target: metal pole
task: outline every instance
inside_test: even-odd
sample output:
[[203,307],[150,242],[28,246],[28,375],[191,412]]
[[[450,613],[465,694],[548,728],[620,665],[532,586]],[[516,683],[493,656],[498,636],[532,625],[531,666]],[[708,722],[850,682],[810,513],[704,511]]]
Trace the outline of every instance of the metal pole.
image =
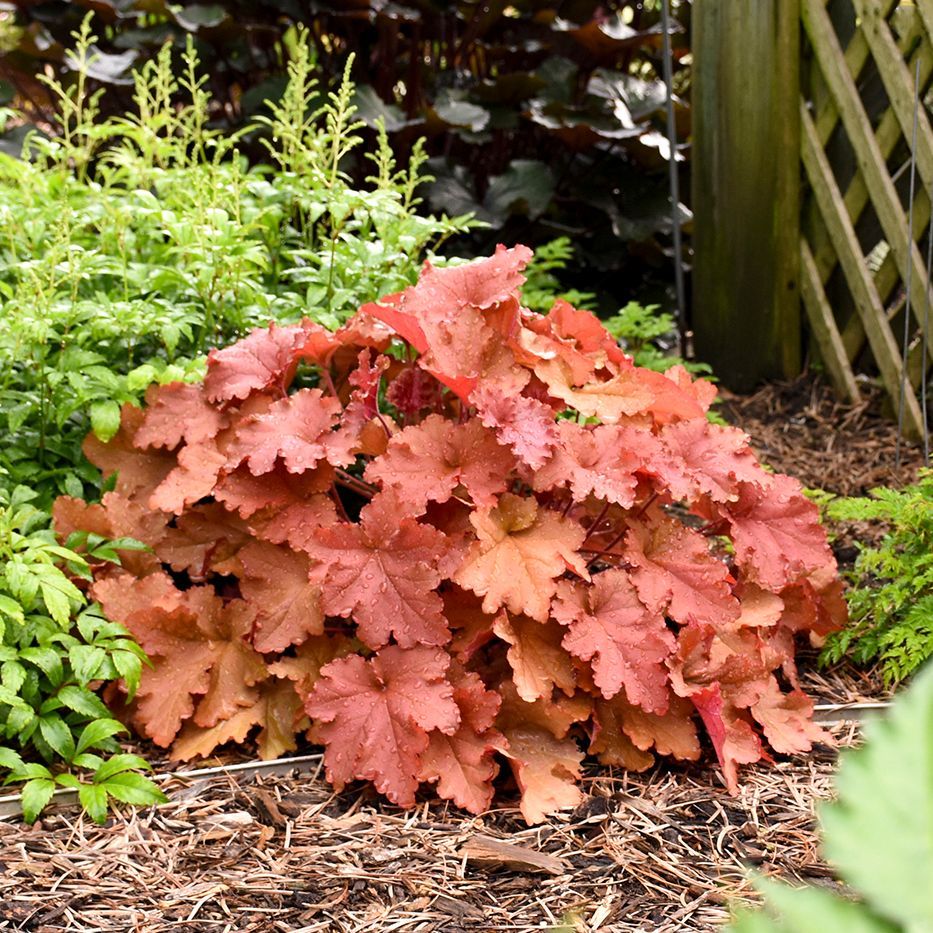
[[920,102],[919,75],[920,69],[920,58],[918,55],[915,70],[915,95],[911,144],[909,193],[908,198],[908,259],[905,279],[906,297],[904,328],[903,333],[897,432],[895,458],[895,468],[899,468],[901,460],[902,435],[904,420],[907,379],[910,319],[911,307],[911,279],[912,263],[910,253],[913,249],[914,211],[918,117]]
[[669,146],[669,175],[676,297],[679,340],[679,351],[681,355],[686,353],[686,316],[682,253],[682,236],[680,215],[679,177],[676,158],[677,150],[677,139],[673,95],[673,75],[669,0],[662,0],[661,11],[663,38],[663,71],[666,88],[667,122],[667,131]]

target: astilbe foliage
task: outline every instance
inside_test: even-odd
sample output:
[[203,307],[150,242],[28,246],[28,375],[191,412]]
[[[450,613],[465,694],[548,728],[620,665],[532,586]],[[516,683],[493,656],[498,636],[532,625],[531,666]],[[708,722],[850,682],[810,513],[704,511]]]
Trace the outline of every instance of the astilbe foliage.
[[716,390],[677,367],[663,374],[634,366],[594,316],[559,301],[546,316],[523,309],[518,296],[530,250],[520,246],[456,268],[425,267],[417,285],[367,306],[335,334],[309,322],[255,331],[235,345],[211,352],[204,384],[154,387],[144,411],[126,406],[119,434],[106,445],[90,436],[85,453],[114,483],[99,506],[59,499],[58,529],[142,538],[153,550],[124,569],[98,566],[92,592],[110,617],[126,624],[155,663],[124,712],[139,730],[183,760],[257,732],[260,755],[270,758],[294,747],[298,731],[325,745],[327,775],[338,788],[362,778],[402,807],[412,805],[421,782],[474,813],[489,806],[501,757],[511,766],[529,822],[576,803],[585,745],[603,763],[645,770],[657,754],[691,761],[701,755],[697,726],[702,720],[733,790],[739,764],[803,750],[820,734],[794,671],[795,635],[820,640],[845,620],[840,582],[816,511],[795,480],[763,470],[740,430],[710,423],[705,416]]

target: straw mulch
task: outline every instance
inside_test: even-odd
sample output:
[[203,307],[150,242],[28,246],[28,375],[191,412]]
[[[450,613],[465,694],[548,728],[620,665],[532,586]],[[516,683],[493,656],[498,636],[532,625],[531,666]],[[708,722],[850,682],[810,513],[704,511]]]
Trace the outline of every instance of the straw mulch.
[[[836,748],[820,744],[811,755],[746,770],[740,797],[729,796],[715,772],[702,765],[674,768],[667,763],[643,775],[602,770],[585,780],[586,802],[576,811],[535,827],[525,826],[514,809],[499,809],[475,819],[431,799],[407,814],[380,801],[365,789],[336,796],[316,771],[236,779],[226,774],[167,787],[172,803],[161,808],[121,814],[99,828],[70,808],[50,815],[31,829],[9,819],[0,822],[0,930],[46,931],[188,931],[192,933],[255,931],[362,933],[389,931],[635,931],[714,930],[727,918],[734,899],[753,897],[748,868],[797,880],[834,885],[818,850],[813,802],[828,796]],[[851,745],[858,728],[851,723],[831,726],[837,745]]]

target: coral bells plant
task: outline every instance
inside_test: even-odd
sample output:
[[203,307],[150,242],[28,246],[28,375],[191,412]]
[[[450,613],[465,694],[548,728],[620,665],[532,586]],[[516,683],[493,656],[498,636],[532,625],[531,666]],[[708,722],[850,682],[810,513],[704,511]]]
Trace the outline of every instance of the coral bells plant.
[[129,554],[122,568],[98,564],[92,592],[111,618],[126,624],[153,660],[125,714],[142,733],[184,760],[255,733],[262,757],[294,749],[299,731],[325,746],[326,773],[336,787],[366,779],[397,805],[412,806],[420,783],[435,783],[438,794],[475,813],[489,807],[500,763],[506,760],[521,791],[521,811],[531,823],[581,800],[577,783],[587,751],[606,764],[645,770],[658,755],[690,760],[700,757],[699,722],[711,739],[729,787],[736,788],[738,766],[778,753],[800,752],[821,735],[797,681],[793,656],[798,633],[818,640],[843,622],[845,611],[833,558],[817,515],[794,479],[762,470],[741,430],[710,423],[705,415],[716,390],[677,367],[664,374],[636,367],[593,315],[558,301],[546,316],[523,309],[519,293],[530,251],[520,246],[465,265],[441,269],[426,265],[417,285],[364,307],[335,334],[310,322],[258,331],[210,356],[204,385],[174,384],[151,388],[145,411],[125,406],[120,431],[108,444],[89,436],[85,453],[113,482],[100,505],[60,498],[54,511],[58,530],[140,538],[152,552]]

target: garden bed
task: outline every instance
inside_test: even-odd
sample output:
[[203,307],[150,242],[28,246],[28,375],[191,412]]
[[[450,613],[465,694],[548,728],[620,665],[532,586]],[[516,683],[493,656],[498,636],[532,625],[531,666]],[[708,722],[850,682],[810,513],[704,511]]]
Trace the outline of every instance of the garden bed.
[[[643,774],[590,767],[584,780],[585,802],[576,811],[527,828],[516,809],[502,806],[474,819],[427,796],[409,813],[381,801],[369,788],[336,795],[323,779],[319,758],[304,755],[300,765],[162,781],[172,801],[160,809],[123,813],[99,828],[67,806],[56,808],[31,829],[10,818],[0,821],[0,862],[5,866],[0,889],[0,930],[56,931],[141,930],[241,931],[536,930],[712,930],[727,918],[734,898],[754,898],[747,869],[834,886],[820,853],[813,805],[828,796],[837,752],[858,739],[857,711],[842,711],[848,721],[826,722],[836,747],[821,743],[809,754],[744,769],[740,796],[729,796],[709,755],[699,765],[664,763]],[[842,407],[816,383],[801,380],[789,385],[773,385],[750,397],[727,396],[721,410],[751,433],[761,455],[771,466],[797,474],[807,485],[853,495],[881,482],[910,479],[918,462],[913,449],[906,447],[901,476],[893,476],[895,429],[866,406]],[[831,721],[840,717],[834,706],[873,703],[887,698],[877,678],[850,668],[819,672],[812,655],[801,658],[804,686]],[[239,752],[194,766],[242,763]],[[170,766],[148,747],[141,749],[161,772]]]

